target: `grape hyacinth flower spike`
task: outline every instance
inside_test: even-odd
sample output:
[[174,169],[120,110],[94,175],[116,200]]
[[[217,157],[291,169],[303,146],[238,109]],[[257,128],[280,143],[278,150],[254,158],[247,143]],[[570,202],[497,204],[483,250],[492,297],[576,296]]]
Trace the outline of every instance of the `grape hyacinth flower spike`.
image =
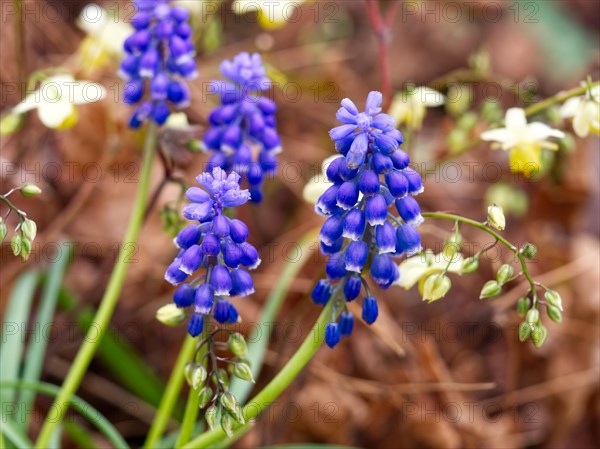
[[[253,280],[247,270],[255,269],[260,263],[259,255],[255,247],[247,242],[248,228],[241,220],[227,218],[223,213],[224,208],[236,207],[246,203],[251,198],[248,190],[240,189],[240,176],[236,173],[226,174],[220,167],[215,167],[211,173],[206,172],[199,175],[196,179],[203,188],[193,187],[187,190],[186,195],[190,203],[184,207],[183,216],[194,223],[181,230],[174,240],[175,245],[181,250],[164,275],[169,283],[180,286],[174,295],[175,306],[189,310],[191,314],[188,326],[188,333],[194,337],[200,334],[206,317],[212,315],[218,323],[235,323],[238,319],[238,312],[229,299],[234,296],[244,297],[254,293]],[[188,282],[187,279],[199,270],[203,270],[201,274]]]
[[197,77],[194,45],[192,41],[192,28],[188,23],[189,13],[184,7],[171,5],[171,0],[136,0],[137,11],[131,22],[135,30],[126,40],[124,44],[126,55],[121,64],[119,73],[126,81],[124,89],[124,102],[132,105],[140,103],[130,119],[130,128],[138,128],[150,119],[160,125],[165,123],[171,112],[170,104],[178,108],[188,107],[190,100],[190,93],[185,81]]
[[229,81],[212,81],[211,91],[219,95],[221,105],[213,110],[209,118],[210,126],[203,139],[204,149],[212,153],[208,166],[209,170],[216,166],[240,173],[249,187],[253,202],[260,202],[262,198],[262,185],[265,177],[274,175],[277,167],[277,155],[281,150],[281,140],[276,128],[275,114],[277,107],[273,101],[260,93],[269,89],[271,84],[258,53],[251,54],[243,52],[232,59],[221,62],[221,72]]
[[[329,256],[326,266],[327,278],[318,281],[312,296],[315,303],[324,305],[333,298],[337,301],[343,295],[345,300],[335,307],[344,309],[338,322],[334,319],[327,327],[324,341],[333,348],[343,336],[349,336],[353,328],[353,318],[344,303],[357,299],[364,287],[366,295],[362,301],[362,318],[368,325],[376,321],[378,314],[377,299],[372,295],[365,278],[367,271],[374,283],[386,290],[399,279],[400,274],[394,258],[409,256],[421,251],[421,237],[416,229],[423,221],[418,202],[412,197],[424,191],[421,176],[409,166],[410,158],[400,147],[403,137],[390,115],[381,112],[382,93],[372,91],[368,96],[364,113],[349,99],[343,100],[336,116],[342,125],[332,129],[330,135],[340,156],[332,161],[327,168],[326,175],[332,185],[321,195],[315,207],[317,213],[328,217],[323,225],[319,236],[322,253]],[[395,208],[399,218],[389,211]]]

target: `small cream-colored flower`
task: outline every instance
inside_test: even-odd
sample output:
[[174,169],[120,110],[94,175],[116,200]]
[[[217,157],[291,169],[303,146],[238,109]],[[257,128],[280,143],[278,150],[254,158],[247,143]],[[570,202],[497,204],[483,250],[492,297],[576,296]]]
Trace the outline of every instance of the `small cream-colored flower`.
[[75,80],[71,74],[61,74],[44,79],[36,91],[30,94],[11,111],[16,114],[22,114],[36,108],[42,123],[49,128],[60,129],[65,129],[73,126],[77,120],[77,110],[74,106],[98,101],[106,97],[106,91],[102,85],[89,81]]
[[96,4],[90,3],[84,8],[76,22],[78,27],[88,35],[80,43],[79,53],[81,60],[81,68],[87,71],[103,67],[113,61],[118,60],[124,52],[123,47],[125,41],[133,31],[131,25],[125,23],[105,9]]
[[294,20],[298,17],[295,9],[307,0],[254,0],[250,1],[246,0],[235,0],[231,9],[237,14],[245,14],[252,11],[258,11],[259,24],[265,29],[274,29],[282,27],[289,21]]
[[426,250],[425,253],[416,255],[405,260],[399,264],[399,269],[401,274],[398,280],[394,284],[409,290],[415,285],[420,282],[424,282],[426,278],[435,273],[441,273],[447,268],[447,272],[461,274],[464,260],[463,256],[460,253],[454,254],[451,260],[442,253],[436,255],[430,250]]
[[395,96],[390,109],[390,115],[396,120],[398,125],[404,124],[409,128],[415,130],[420,129],[427,112],[427,108],[442,106],[446,100],[445,96],[436,90],[426,87],[417,87],[400,93]]
[[342,156],[338,154],[326,158],[322,163],[321,172],[311,178],[304,187],[303,194],[304,200],[312,204],[316,204],[321,195],[331,186],[334,184],[327,179],[326,172],[327,168],[332,161]]
[[591,131],[600,134],[600,86],[597,86],[587,91],[585,95],[569,99],[563,104],[560,110],[561,116],[566,119],[573,118],[573,128],[576,134],[583,138],[587,137]]
[[497,142],[492,146],[510,152],[510,166],[513,171],[529,174],[535,173],[540,168],[542,157],[542,152],[544,148],[555,150],[559,147],[554,143],[548,141],[549,138],[564,138],[565,134],[561,131],[554,129],[543,123],[539,122],[527,123],[525,111],[520,108],[511,108],[506,111],[505,122],[505,128],[489,130],[481,134],[481,140]]

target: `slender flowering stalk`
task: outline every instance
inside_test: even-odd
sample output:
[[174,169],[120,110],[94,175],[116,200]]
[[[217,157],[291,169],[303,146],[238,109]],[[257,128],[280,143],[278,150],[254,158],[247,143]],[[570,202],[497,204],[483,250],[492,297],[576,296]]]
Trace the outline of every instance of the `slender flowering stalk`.
[[[190,203],[184,207],[183,216],[193,222],[181,231],[174,240],[175,244],[180,250],[178,255],[166,271],[165,278],[168,282],[179,287],[174,296],[174,301],[178,308],[189,308],[191,312],[188,324],[188,333],[194,338],[201,333],[205,317],[212,315],[218,323],[234,323],[238,321],[238,311],[228,299],[232,296],[244,297],[254,293],[253,279],[243,267],[253,270],[261,263],[256,248],[247,242],[248,229],[242,221],[226,217],[223,213],[224,208],[241,206],[251,198],[248,190],[241,190],[239,184],[240,176],[234,172],[228,175],[220,168],[216,167],[209,173],[202,173],[196,179],[204,189],[193,187],[187,190],[186,195]],[[188,278],[201,269],[203,273],[186,282]]]
[[211,127],[205,134],[203,141],[204,148],[212,153],[208,166],[208,170],[218,166],[227,171],[234,170],[239,173],[248,184],[253,202],[260,202],[262,198],[262,186],[265,176],[272,176],[277,168],[277,154],[281,151],[279,135],[276,128],[276,104],[270,99],[260,94],[270,88],[271,80],[267,77],[259,54],[240,53],[231,60],[224,61],[221,65],[221,72],[230,81],[212,81],[212,91],[220,96],[221,105],[212,111],[209,119]]
[[[421,251],[421,238],[415,227],[423,222],[418,203],[413,197],[423,191],[422,179],[418,173],[408,166],[410,161],[408,155],[398,147],[403,143],[403,136],[395,127],[393,118],[387,114],[381,113],[382,93],[372,91],[368,96],[364,113],[349,99],[344,99],[337,115],[338,120],[343,124],[331,130],[329,134],[341,156],[331,162],[326,171],[327,177],[332,184],[320,197],[315,207],[317,213],[328,216],[320,232],[321,252],[329,257],[326,267],[327,278],[319,281],[311,295],[316,304],[327,304],[330,300],[335,285],[341,283],[346,301],[356,300],[364,287],[366,294],[362,304],[362,317],[369,325],[376,321],[378,313],[377,300],[371,293],[363,274],[369,271],[372,280],[385,290],[396,281],[400,275],[394,257],[409,256]],[[348,336],[352,333],[354,318],[343,303],[339,322],[330,322],[325,333],[326,343],[331,347],[335,346],[342,336]],[[399,219],[388,212],[394,205],[400,217]]]
[[127,54],[121,64],[119,74],[127,80],[124,93],[124,102],[130,104],[140,104],[131,117],[130,124],[131,128],[137,128],[150,119],[160,125],[165,123],[171,112],[169,104],[181,109],[189,105],[190,95],[185,81],[197,77],[197,69],[194,59],[195,51],[192,39],[192,27],[188,24],[189,12],[183,7],[170,5],[171,0],[136,0],[137,12],[131,21],[135,31],[124,43],[124,48]]

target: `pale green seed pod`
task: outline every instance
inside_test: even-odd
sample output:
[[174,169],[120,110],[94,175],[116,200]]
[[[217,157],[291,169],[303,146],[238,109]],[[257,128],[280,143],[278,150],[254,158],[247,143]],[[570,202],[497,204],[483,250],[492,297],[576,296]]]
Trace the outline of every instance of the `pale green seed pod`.
[[25,219],[23,223],[21,224],[21,228],[23,235],[32,241],[34,240],[37,234],[37,226],[35,222],[33,220],[29,219]]
[[222,393],[220,397],[220,402],[227,410],[231,411],[235,411],[237,404],[237,402],[235,396],[231,393],[227,391],[227,392]]
[[533,259],[537,253],[537,247],[534,245],[530,243],[526,243],[521,250],[521,252],[525,258],[529,259]]
[[488,298],[498,296],[501,292],[501,288],[497,281],[493,280],[490,280],[485,283],[481,291],[480,295],[480,299]]
[[549,290],[545,292],[544,296],[547,302],[551,305],[557,308],[561,311],[563,311],[562,301],[561,297],[559,293],[553,290]]
[[192,387],[195,391],[202,387],[206,380],[208,376],[207,370],[201,365],[196,365],[192,370],[191,375]]
[[444,297],[448,293],[451,288],[451,281],[446,275],[436,274],[431,274],[425,281],[423,285],[423,301],[433,302],[438,300]]
[[203,408],[209,403],[213,396],[213,392],[211,388],[207,385],[205,385],[200,391],[198,394],[199,401],[198,402],[198,407],[202,409]]
[[527,297],[523,297],[518,300],[517,305],[517,311],[520,316],[524,317],[531,306],[531,302],[530,298]]
[[248,381],[252,383],[256,383],[255,382],[251,369],[251,368],[247,363],[243,362],[239,362],[234,365],[233,374],[240,379]]
[[205,419],[210,429],[213,430],[215,427],[216,421],[218,414],[218,408],[214,405],[212,405],[206,410],[205,415]]
[[475,256],[465,259],[462,266],[462,270],[461,270],[463,274],[474,273],[472,272],[478,271],[477,270],[479,266],[479,254],[475,255]]
[[531,335],[533,327],[533,326],[528,323],[524,321],[520,323],[518,331],[519,331],[519,339],[521,342],[525,342]]
[[502,286],[511,279],[514,273],[514,269],[513,269],[512,265],[507,264],[503,264],[499,269],[496,276],[496,279],[499,285]]
[[228,413],[223,413],[221,419],[221,427],[228,437],[231,438],[233,435],[233,428],[234,418]]
[[544,325],[540,323],[532,330],[531,337],[531,338],[534,344],[538,349],[543,345],[546,340],[547,336],[547,330]]
[[547,308],[547,314],[549,318],[553,321],[559,324],[562,320],[562,313],[560,309],[554,306],[550,305]]
[[234,355],[238,357],[242,357],[246,356],[247,352],[247,345],[245,340],[242,334],[238,333],[234,333],[229,336],[228,345],[230,350]]
[[26,183],[20,190],[21,194],[24,196],[29,197],[38,195],[42,193],[42,190],[36,185],[32,183]]
[[538,324],[539,320],[539,313],[538,309],[534,308],[532,308],[527,312],[526,317],[526,322],[532,325]]
[[156,319],[165,325],[173,327],[179,325],[184,321],[185,317],[185,312],[174,304],[167,304],[158,309],[156,313]]
[[488,225],[492,228],[500,231],[505,230],[506,222],[502,207],[495,204],[488,207],[488,213],[487,217]]

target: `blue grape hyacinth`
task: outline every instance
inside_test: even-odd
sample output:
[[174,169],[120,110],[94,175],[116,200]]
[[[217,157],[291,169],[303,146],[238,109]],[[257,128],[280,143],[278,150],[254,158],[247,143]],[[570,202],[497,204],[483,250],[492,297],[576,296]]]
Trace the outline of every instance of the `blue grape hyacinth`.
[[[319,236],[322,253],[329,256],[326,266],[327,278],[319,281],[313,291],[312,297],[315,303],[325,305],[337,291],[348,302],[358,298],[364,288],[367,296],[362,300],[362,319],[369,324],[375,323],[378,315],[377,300],[371,293],[365,278],[367,271],[374,283],[387,290],[400,276],[395,258],[409,256],[421,251],[421,237],[416,229],[423,221],[418,202],[412,197],[424,191],[421,176],[409,166],[410,158],[400,147],[403,137],[389,114],[381,113],[382,93],[372,91],[368,96],[364,113],[349,99],[344,99],[336,117],[343,124],[331,130],[330,135],[340,156],[330,163],[326,171],[327,178],[333,184],[321,195],[315,207],[317,213],[328,217],[323,225]],[[342,336],[350,335],[353,328],[353,317],[349,311],[343,310],[338,322],[330,322],[326,329],[325,340],[330,347],[334,347]],[[398,218],[389,211],[395,207]]]
[[[254,293],[253,279],[247,270],[254,270],[261,262],[256,248],[248,242],[248,228],[241,220],[227,218],[223,213],[224,208],[237,207],[251,200],[249,190],[240,189],[240,176],[234,172],[228,174],[219,167],[215,167],[211,173],[206,172],[199,175],[196,179],[203,188],[193,187],[187,190],[186,195],[190,203],[184,207],[183,216],[187,219],[194,222],[181,230],[174,240],[175,244],[180,250],[178,255],[165,272],[165,278],[168,282],[179,287],[174,296],[174,303],[181,308],[189,308],[192,312],[187,329],[191,336],[197,336],[201,332],[205,318],[211,314],[218,323],[235,323],[238,319],[238,312],[229,299],[234,296],[244,297]],[[200,275],[188,281],[198,270],[203,270]]]
[[192,40],[192,29],[188,22],[189,13],[184,7],[171,5],[171,0],[136,0],[137,11],[131,22],[135,30],[124,43],[126,55],[121,64],[119,73],[126,81],[124,89],[124,102],[128,104],[139,104],[130,120],[130,127],[137,128],[150,119],[160,125],[165,123],[171,112],[171,105],[178,109],[189,105],[190,95],[186,80],[197,78],[197,70],[195,60],[195,49]]
[[237,54],[232,60],[224,60],[220,67],[222,73],[229,81],[213,81],[211,85],[212,93],[219,94],[221,105],[213,110],[209,118],[211,128],[205,133],[203,140],[204,148],[212,153],[208,166],[209,170],[216,166],[240,173],[249,186],[253,202],[260,202],[262,198],[262,185],[265,177],[273,175],[278,167],[277,155],[281,150],[281,140],[276,128],[275,112],[277,108],[275,102],[260,93],[270,88],[271,82],[267,76],[259,54],[244,53]]

